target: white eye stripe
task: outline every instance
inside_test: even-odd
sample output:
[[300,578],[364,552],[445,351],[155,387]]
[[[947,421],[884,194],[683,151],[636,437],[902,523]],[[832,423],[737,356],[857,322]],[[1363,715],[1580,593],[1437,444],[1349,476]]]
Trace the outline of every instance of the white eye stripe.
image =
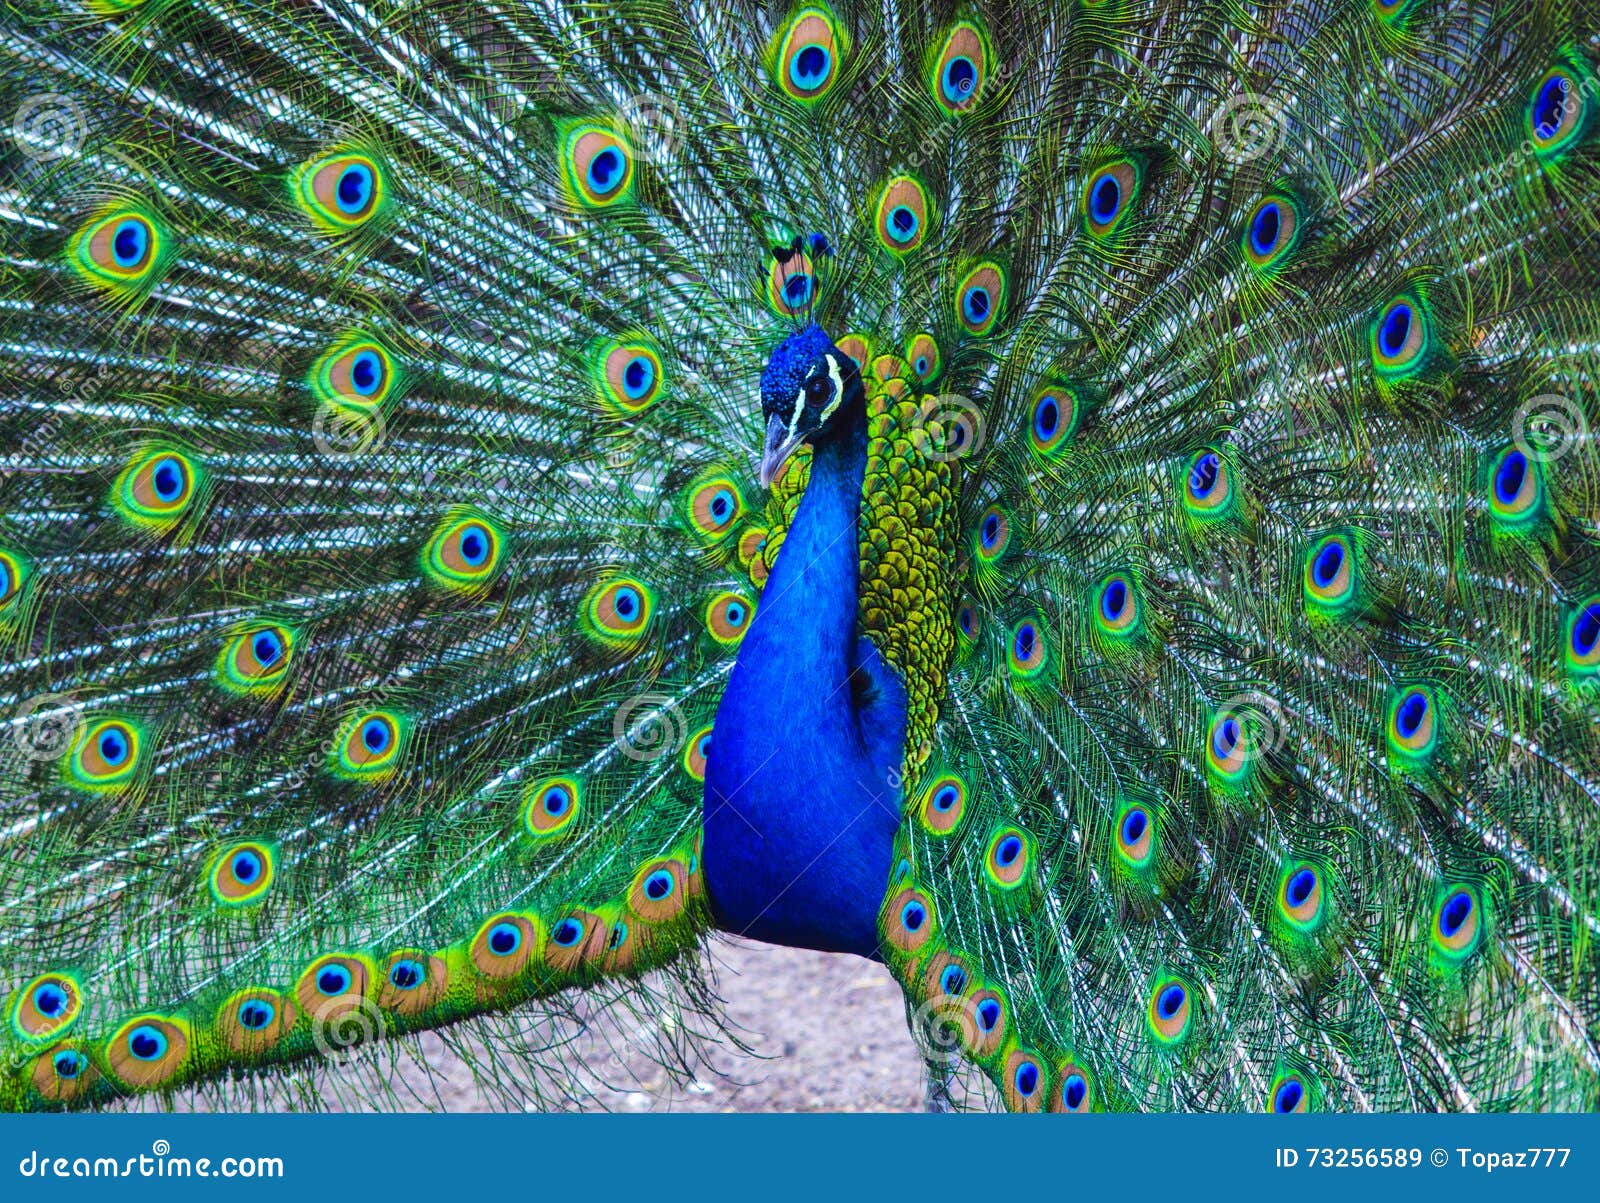
[[833,387],[833,398],[825,408],[819,420],[819,424],[825,423],[842,402],[843,396],[843,383],[839,363],[835,356],[829,353],[826,357],[829,365],[829,374]]

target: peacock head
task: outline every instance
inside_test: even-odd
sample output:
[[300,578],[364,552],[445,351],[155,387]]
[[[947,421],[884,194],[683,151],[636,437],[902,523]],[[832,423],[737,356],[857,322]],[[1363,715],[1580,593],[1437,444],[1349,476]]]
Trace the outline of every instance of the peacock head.
[[787,337],[773,353],[762,375],[763,414],[766,422],[759,477],[762,487],[768,486],[784,462],[802,443],[828,431],[844,417],[852,417],[864,411],[865,395],[856,361],[837,348],[819,326],[811,322]]

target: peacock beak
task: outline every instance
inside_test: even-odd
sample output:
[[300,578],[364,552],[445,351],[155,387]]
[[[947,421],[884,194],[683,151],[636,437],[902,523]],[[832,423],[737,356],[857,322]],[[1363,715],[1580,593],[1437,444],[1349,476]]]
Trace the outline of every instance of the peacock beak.
[[775,416],[770,419],[765,432],[762,458],[759,471],[760,487],[767,488],[785,461],[804,440],[803,435],[792,433],[782,418]]

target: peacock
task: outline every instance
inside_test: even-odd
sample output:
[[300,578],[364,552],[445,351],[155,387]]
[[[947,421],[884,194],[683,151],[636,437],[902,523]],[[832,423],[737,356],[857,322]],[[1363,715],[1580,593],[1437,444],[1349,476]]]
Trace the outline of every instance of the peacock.
[[560,1105],[581,1080],[582,1042],[550,1035],[561,1016],[627,1013],[668,1062],[722,1036],[712,953],[721,934],[879,961],[902,987],[936,1104],[1032,1110],[1594,1110],[1600,1095],[1600,13],[1589,0],[11,0],[0,25],[0,224],[0,715],[0,1107],[51,1110],[183,1103],[316,1107],[318,1059],[486,1029],[476,1071],[508,1104]]

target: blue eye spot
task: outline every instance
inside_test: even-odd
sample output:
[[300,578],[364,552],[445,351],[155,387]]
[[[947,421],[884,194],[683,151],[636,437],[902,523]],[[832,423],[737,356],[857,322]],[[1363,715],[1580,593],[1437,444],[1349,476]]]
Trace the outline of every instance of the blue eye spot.
[[[890,235],[896,242],[905,243],[915,237],[920,224],[917,214],[909,206],[897,205],[890,211],[888,219],[888,227]],[[919,368],[919,373],[925,369]]]
[[661,901],[671,896],[676,887],[676,882],[672,873],[667,870],[657,870],[648,876],[644,884],[644,890],[647,897],[654,901]]
[[921,929],[927,918],[927,913],[925,908],[920,902],[910,901],[902,909],[900,918],[903,927],[909,932],[915,932]]
[[513,923],[498,923],[490,930],[487,941],[488,948],[496,956],[509,956],[521,946],[523,936],[520,928]]
[[1031,1097],[1038,1088],[1040,1075],[1038,1067],[1034,1063],[1025,1061],[1019,1065],[1014,1076],[1014,1080],[1017,1092],[1024,1097]]
[[68,1080],[77,1079],[89,1065],[87,1059],[82,1053],[72,1050],[64,1050],[55,1054],[52,1065],[57,1078]]
[[928,359],[924,356],[919,356],[913,365],[915,373],[919,376],[925,376],[929,369]]
[[1121,186],[1113,174],[1106,173],[1094,186],[1091,192],[1090,216],[1097,225],[1106,225],[1115,218],[1120,208],[1122,193]]
[[831,53],[823,46],[813,44],[802,47],[790,60],[790,78],[795,87],[802,91],[813,91],[827,79],[831,66]]
[[233,859],[231,866],[232,875],[242,884],[247,884],[255,880],[261,874],[262,866],[260,858],[253,852],[245,851],[237,854]]
[[1036,406],[1034,417],[1034,430],[1040,441],[1047,442],[1053,438],[1059,426],[1060,414],[1058,402],[1053,396],[1047,395],[1040,399]]
[[623,174],[625,165],[622,154],[614,147],[608,147],[594,156],[590,163],[588,171],[588,181],[595,192],[603,194],[615,188]]
[[102,734],[98,743],[99,754],[106,764],[114,767],[120,764],[125,758],[128,752],[128,743],[119,732],[112,730]]
[[628,361],[623,373],[623,381],[624,391],[630,400],[638,400],[646,394],[654,383],[655,375],[654,364],[646,356],[636,356]]
[[1292,1113],[1299,1107],[1304,1096],[1304,1087],[1299,1080],[1290,1078],[1280,1084],[1274,1096],[1274,1109],[1277,1113],[1284,1114]]
[[999,537],[1000,529],[1000,520],[997,514],[991,513],[985,518],[980,531],[983,545],[987,549],[992,548]]
[[959,798],[959,792],[954,785],[946,785],[936,792],[933,801],[934,809],[943,812],[947,812],[954,808]]
[[1195,463],[1190,473],[1189,482],[1191,492],[1197,497],[1203,499],[1210,495],[1217,483],[1220,467],[1220,460],[1216,454],[1208,452],[1201,456]]
[[491,544],[487,532],[481,527],[475,525],[467,527],[460,539],[460,551],[463,561],[471,567],[481,566],[487,559]]
[[1535,134],[1541,141],[1547,141],[1560,131],[1567,109],[1572,83],[1565,75],[1556,74],[1547,80],[1541,89],[1534,106]]
[[275,1018],[275,1009],[270,1002],[258,999],[251,999],[240,1005],[237,1015],[239,1024],[248,1030],[259,1031],[269,1026]]
[[943,73],[942,88],[945,98],[954,104],[963,104],[969,99],[976,85],[977,79],[977,70],[971,59],[965,56],[954,56],[946,65]]
[[47,1018],[57,1018],[67,1009],[69,1002],[66,992],[55,984],[45,984],[38,987],[33,994],[33,1005],[39,1014]]
[[1026,662],[1033,656],[1036,640],[1035,631],[1031,625],[1025,624],[1017,630],[1014,643],[1016,656],[1019,661]]
[[584,934],[583,926],[575,920],[568,918],[558,924],[552,935],[553,941],[558,945],[564,947],[571,947],[579,943]]
[[1081,1107],[1087,1095],[1088,1089],[1086,1080],[1078,1074],[1072,1074],[1066,1080],[1063,1087],[1063,1100],[1068,1108],[1074,1111]]
[[1013,835],[1005,837],[996,848],[996,862],[1003,867],[1007,867],[1016,861],[1023,851],[1023,843],[1019,837]]
[[617,615],[625,621],[630,620],[638,611],[640,607],[640,599],[637,591],[630,587],[624,587],[616,591],[613,601],[613,607]]
[[982,287],[971,287],[963,296],[963,313],[969,323],[977,326],[986,320],[990,312],[992,302],[988,290]]
[[961,993],[967,985],[967,974],[960,966],[952,964],[946,966],[940,977],[940,988],[946,995],[956,995]]
[[1412,312],[1409,305],[1402,303],[1394,305],[1386,314],[1380,328],[1379,343],[1380,352],[1386,357],[1393,358],[1404,348],[1410,333],[1412,321]]
[[1101,601],[1101,614],[1108,621],[1115,621],[1120,617],[1128,600],[1128,590],[1126,582],[1119,578],[1113,578],[1103,589]]
[[405,959],[396,962],[391,968],[389,974],[389,982],[399,991],[411,991],[421,985],[425,977],[423,966],[415,960]]
[[372,172],[363,164],[350,164],[340,175],[336,190],[338,207],[347,214],[359,213],[367,204],[372,192],[373,184]]
[[557,818],[566,812],[571,802],[570,796],[564,788],[557,786],[547,790],[542,800],[543,808],[546,814],[553,818]]
[[1316,872],[1308,868],[1302,868],[1291,877],[1286,888],[1286,897],[1291,905],[1297,907],[1303,905],[1311,895],[1317,884]]
[[316,979],[316,987],[321,994],[330,997],[337,997],[347,992],[351,988],[352,980],[350,972],[342,966],[333,965],[322,968]]
[[806,304],[811,299],[812,287],[812,277],[806,273],[799,273],[786,278],[783,289],[786,302],[791,308]]
[[376,352],[368,350],[360,352],[355,356],[350,368],[350,381],[353,388],[360,396],[371,396],[377,391],[383,380],[383,365]]
[[168,1046],[167,1036],[152,1025],[141,1025],[133,1030],[127,1038],[129,1051],[136,1059],[147,1062],[158,1060],[166,1053]]
[[1515,501],[1522,488],[1527,473],[1528,463],[1526,456],[1520,451],[1512,450],[1503,459],[1496,474],[1495,482],[1497,498],[1502,504],[1508,505]]
[[1282,226],[1281,213],[1277,202],[1272,202],[1265,205],[1258,211],[1252,223],[1251,232],[1251,247],[1255,254],[1262,257],[1269,255],[1276,245]]
[[252,649],[257,662],[265,666],[270,665],[278,659],[282,651],[282,643],[279,637],[271,632],[259,632],[252,641]]
[[1001,1015],[1001,1006],[996,1000],[989,998],[980,1003],[976,1012],[979,1025],[985,1032],[992,1031],[999,1022]]
[[159,461],[152,472],[152,483],[157,496],[161,501],[170,502],[176,500],[182,493],[184,474],[181,466],[175,459],[167,458]]
[[1148,828],[1148,817],[1144,811],[1135,809],[1129,812],[1124,818],[1121,829],[1122,840],[1125,845],[1136,845]]
[[1587,606],[1574,623],[1571,642],[1574,654],[1580,657],[1589,657],[1600,643],[1600,603],[1594,603]]
[[1414,691],[1405,697],[1397,710],[1396,723],[1399,734],[1404,738],[1410,738],[1416,734],[1426,717],[1428,709],[1428,699],[1421,691]]
[[1447,937],[1454,936],[1470,918],[1474,905],[1471,895],[1465,891],[1458,891],[1447,899],[1441,911],[1439,925],[1441,933]]
[[1339,541],[1332,541],[1324,547],[1318,555],[1313,566],[1313,581],[1319,587],[1326,588],[1336,579],[1343,565],[1345,554],[1344,546]]
[[959,613],[958,620],[962,632],[969,637],[973,634],[975,627],[975,615],[970,606],[963,606]]
[[148,230],[142,221],[130,219],[120,223],[113,234],[112,243],[113,259],[118,266],[126,269],[135,267],[144,259],[148,245]]
[[380,719],[375,718],[367,720],[362,729],[362,742],[369,751],[375,754],[381,753],[389,747],[392,737],[389,724]]
[[1167,987],[1162,993],[1158,1001],[1157,1010],[1161,1018],[1170,1019],[1178,1013],[1186,1001],[1186,992],[1182,986],[1174,984]]
[[1232,753],[1238,744],[1241,732],[1240,725],[1236,718],[1230,716],[1217,726],[1213,739],[1213,748],[1219,759],[1227,759]]

